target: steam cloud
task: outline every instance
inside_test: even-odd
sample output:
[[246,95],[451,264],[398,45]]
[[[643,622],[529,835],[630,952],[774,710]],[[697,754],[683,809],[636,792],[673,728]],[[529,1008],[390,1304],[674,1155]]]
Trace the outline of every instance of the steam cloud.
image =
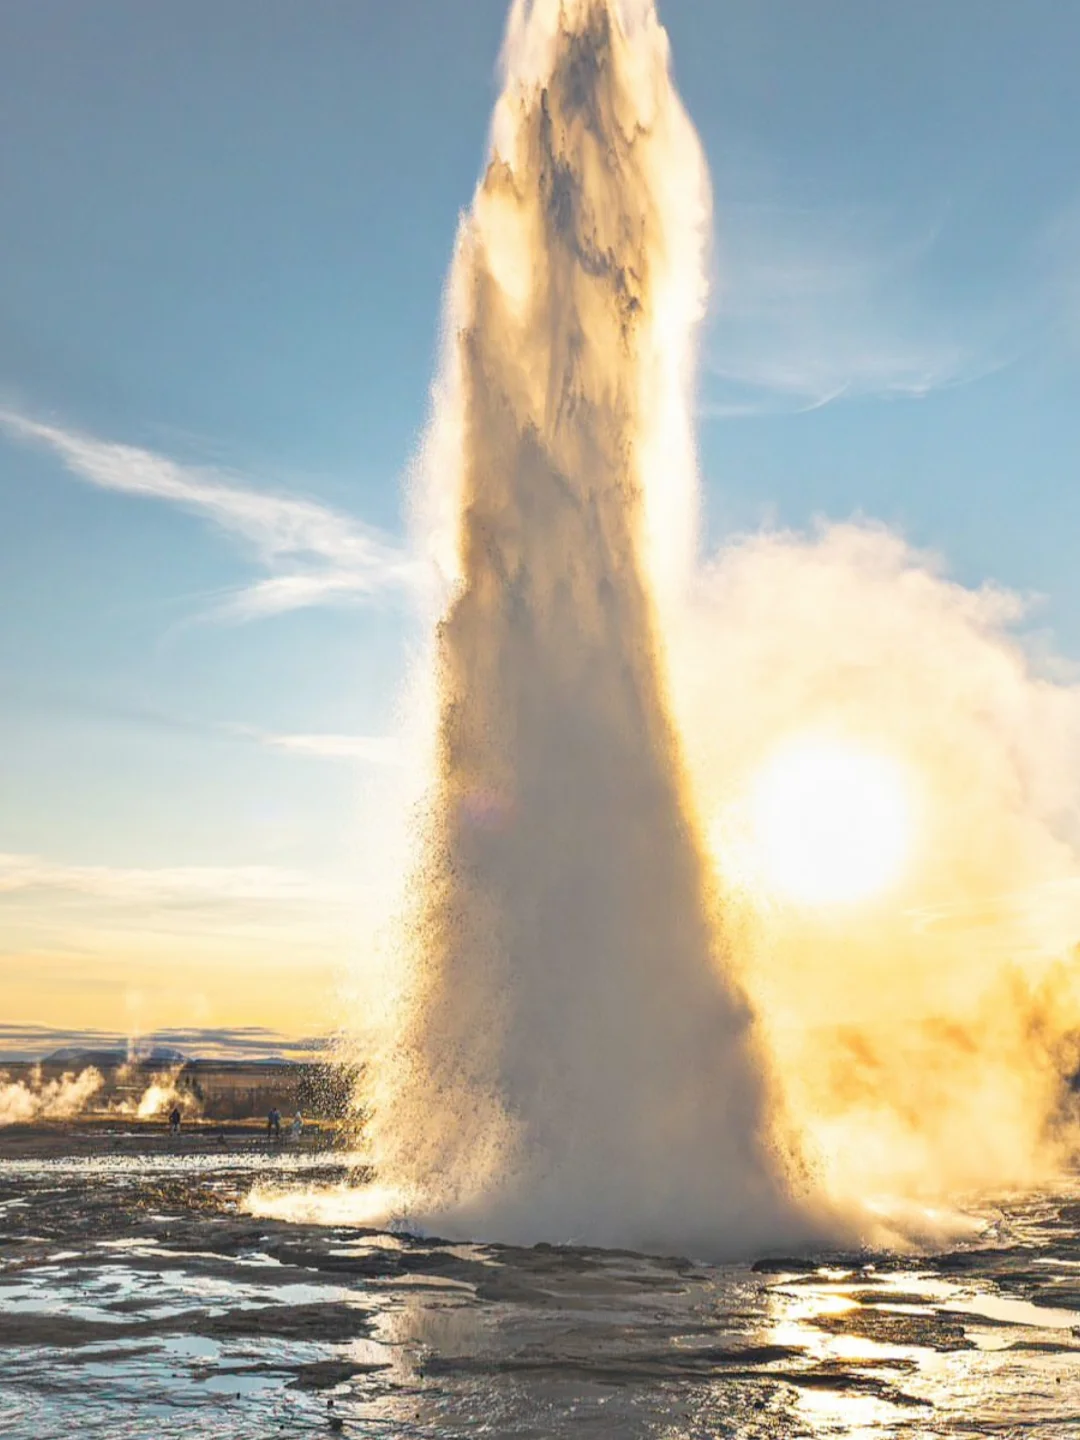
[[46,1120],[72,1119],[83,1113],[104,1085],[103,1075],[95,1068],[89,1067],[78,1074],[70,1073],[52,1080],[45,1080],[39,1072],[31,1072],[27,1080],[13,1082],[6,1073],[0,1072],[0,1127]]
[[871,1197],[947,1197],[967,1188],[1033,1183],[1062,1162],[1071,1143],[1067,1078],[1075,1066],[1080,1007],[1074,952],[1080,932],[1080,688],[1061,679],[1061,662],[1023,646],[1016,632],[1027,610],[1020,597],[992,586],[973,591],[948,581],[937,558],[919,554],[882,526],[848,524],[807,535],[776,533],[745,537],[726,547],[700,575],[695,600],[676,638],[679,709],[699,803],[711,819],[738,813],[748,779],[791,733],[822,732],[868,745],[905,763],[914,793],[916,832],[911,863],[901,884],[879,900],[852,910],[815,914],[739,891],[739,838],[720,825],[717,862],[730,878],[726,907],[740,922],[740,974],[764,1023],[791,1120],[826,1186],[849,1202]]
[[182,1066],[176,1066],[169,1070],[153,1074],[149,1079],[138,1101],[128,1102],[120,1109],[125,1113],[130,1113],[140,1120],[149,1120],[157,1118],[177,1107],[187,1119],[201,1114],[201,1106],[196,1096],[186,1089],[181,1088],[177,1083]]
[[[151,1120],[178,1106],[188,1119],[202,1113],[197,1097],[177,1085],[181,1066],[150,1075],[140,1095],[118,1100],[102,1094],[107,1088],[106,1079],[97,1067],[89,1066],[78,1073],[70,1072],[47,1080],[39,1066],[33,1068],[24,1080],[12,1080],[7,1072],[0,1072],[0,1127],[44,1121],[76,1120],[88,1114]],[[130,1064],[117,1072],[115,1081],[121,1084],[139,1074]]]

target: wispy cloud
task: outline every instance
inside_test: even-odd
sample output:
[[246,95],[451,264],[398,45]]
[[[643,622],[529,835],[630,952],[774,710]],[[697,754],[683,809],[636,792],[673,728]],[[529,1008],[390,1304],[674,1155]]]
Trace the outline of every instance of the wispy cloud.
[[246,724],[229,723],[215,727],[218,732],[236,739],[253,742],[273,751],[317,759],[340,760],[379,766],[393,766],[402,762],[402,748],[400,740],[392,736],[371,736],[335,733],[280,733],[268,732]]
[[266,578],[239,589],[216,610],[218,615],[238,621],[409,589],[419,582],[419,566],[398,543],[360,521],[315,501],[259,490],[222,471],[185,465],[153,451],[96,437],[35,419],[10,408],[0,410],[0,425],[13,439],[46,447],[58,456],[72,475],[101,489],[168,502],[205,518],[241,542],[269,573]]
[[124,704],[111,694],[104,696],[88,695],[80,689],[20,687],[17,677],[4,675],[0,677],[0,705],[9,714],[17,708],[42,708],[80,719],[140,726],[193,738],[259,745],[272,751],[317,759],[341,760],[379,766],[393,766],[402,762],[401,739],[391,735],[367,735],[344,733],[274,733],[247,723],[211,720],[146,704]]
[[843,398],[874,397],[915,398],[970,380],[996,367],[981,347],[959,339],[923,296],[922,273],[934,248],[934,231],[904,241],[883,233],[880,225],[859,212],[834,213],[772,205],[737,204],[725,207],[719,254],[718,305],[706,349],[702,413],[706,418],[816,409]]
[[88,900],[161,907],[181,907],[297,903],[341,899],[341,895],[309,875],[264,866],[135,868],[94,865],[71,865],[30,854],[0,853],[0,899],[37,892]]
[[325,759],[355,761],[373,765],[395,765],[401,762],[401,742],[393,737],[371,737],[351,735],[319,734],[305,734],[283,735],[265,734],[260,737],[262,743],[270,748],[296,755]]

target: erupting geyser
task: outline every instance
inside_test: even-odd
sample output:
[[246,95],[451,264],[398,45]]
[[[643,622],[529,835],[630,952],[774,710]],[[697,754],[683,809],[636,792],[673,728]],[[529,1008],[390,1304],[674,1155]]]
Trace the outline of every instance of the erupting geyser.
[[[882,526],[863,523],[733,538],[711,562],[698,555],[696,468],[690,414],[695,328],[703,313],[710,199],[704,156],[671,82],[667,39],[649,0],[516,0],[487,168],[461,229],[447,294],[445,354],[415,498],[415,540],[437,577],[419,718],[426,746],[409,886],[362,1002],[365,1136],[379,1181],[368,1192],[252,1198],[262,1212],[368,1221],[398,1211],[445,1234],[658,1247],[716,1255],[807,1237],[825,1213],[848,1234],[921,1236],[946,1225],[932,1205],[976,1188],[1040,1183],[1080,1150],[1074,1077],[1080,1064],[1080,688],[1053,680],[1010,631],[1023,605],[995,586],[967,591]],[[812,1174],[814,1195],[795,1198],[792,1174]],[[726,885],[722,908],[704,837]]]
[[448,300],[450,337],[423,503],[433,547],[450,540],[452,583],[436,643],[438,702],[436,773],[404,952],[405,981],[388,1051],[371,1067],[370,1134],[379,1178],[414,1216],[485,1237],[737,1249],[778,1230],[790,1210],[768,1126],[766,1083],[748,1008],[726,969],[716,904],[668,704],[659,614],[692,562],[694,478],[688,407],[692,332],[701,310],[710,195],[698,142],[670,81],[667,37],[647,0],[520,0],[512,13],[490,161],[460,235]]

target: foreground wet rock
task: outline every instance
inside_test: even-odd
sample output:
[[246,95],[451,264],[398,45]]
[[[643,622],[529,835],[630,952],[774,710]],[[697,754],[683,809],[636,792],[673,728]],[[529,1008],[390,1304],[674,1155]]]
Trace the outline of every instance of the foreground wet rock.
[[459,1245],[435,1238],[256,1219],[244,1212],[243,1200],[256,1181],[300,1189],[342,1182],[350,1173],[349,1156],[271,1155],[257,1145],[225,1157],[191,1143],[180,1153],[150,1137],[125,1149],[57,1131],[0,1151],[0,1427],[3,1436],[163,1437],[202,1434],[245,1440],[305,1431],[397,1436],[735,1436],[748,1440],[842,1434],[918,1438],[1008,1432],[1021,1414],[1030,1434],[1064,1435],[1080,1407],[1080,1251],[1076,1197],[1018,1199],[988,1244],[919,1259],[891,1254],[765,1258],[757,1265],[713,1267],[692,1261],[577,1248]]

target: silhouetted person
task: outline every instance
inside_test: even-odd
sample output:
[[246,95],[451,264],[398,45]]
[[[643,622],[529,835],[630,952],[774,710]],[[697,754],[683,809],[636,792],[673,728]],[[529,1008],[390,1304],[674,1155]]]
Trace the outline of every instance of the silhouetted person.
[[267,1124],[267,1139],[281,1139],[281,1120],[280,1113],[275,1106],[269,1112]]
[[170,1133],[175,1136],[179,1135],[180,1131],[182,1115],[178,1106],[175,1105],[169,1116],[170,1129]]

